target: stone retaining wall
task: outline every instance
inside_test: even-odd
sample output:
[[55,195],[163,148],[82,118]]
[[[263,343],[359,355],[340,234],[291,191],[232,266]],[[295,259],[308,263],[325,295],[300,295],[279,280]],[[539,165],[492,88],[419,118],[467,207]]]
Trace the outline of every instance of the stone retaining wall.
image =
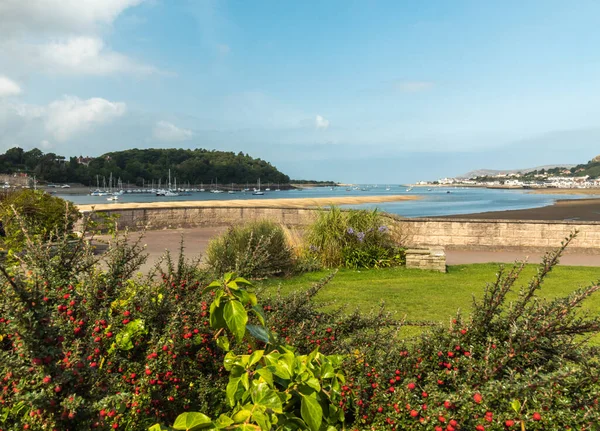
[[560,246],[561,242],[575,230],[580,231],[567,251],[572,251],[600,254],[600,222],[544,221],[492,220],[453,219],[449,220],[420,218],[422,219],[402,219],[398,221],[408,246],[434,246],[443,247],[447,250],[507,250],[527,248],[531,251],[544,251]]
[[[405,219],[392,215],[388,215],[392,229],[400,233],[403,243],[409,247],[442,247],[448,250],[464,249],[473,250],[503,250],[526,249],[532,251],[545,251],[559,246],[562,240],[577,228],[579,235],[567,251],[600,254],[600,222],[546,221],[484,220],[460,219],[435,219],[431,218]],[[102,212],[119,216],[119,228],[142,229],[155,229],[228,226],[251,220],[268,219],[290,226],[299,227],[306,226],[314,219],[318,209],[278,208],[201,207],[179,208],[148,208],[136,209],[116,209]]]

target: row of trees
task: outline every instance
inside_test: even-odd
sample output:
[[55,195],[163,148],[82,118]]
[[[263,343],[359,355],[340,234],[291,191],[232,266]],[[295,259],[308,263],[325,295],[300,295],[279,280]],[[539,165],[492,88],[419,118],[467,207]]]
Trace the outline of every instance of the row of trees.
[[278,183],[285,184],[290,182],[290,177],[282,173],[267,161],[251,157],[247,154],[200,149],[189,150],[179,149],[134,149],[109,153],[90,160],[88,164],[81,164],[76,157],[67,158],[53,153],[44,153],[37,148],[27,151],[17,147],[10,149],[4,154],[0,155],[0,172],[8,173],[25,172],[36,175],[38,180],[52,182],[75,182],[92,186],[96,184],[96,178],[108,177],[112,172],[113,178],[120,178],[123,182],[141,186],[143,182],[166,180],[170,168],[172,177],[176,177],[179,184],[188,183],[192,184],[209,183],[217,178],[220,183],[254,183],[260,178],[263,183]]

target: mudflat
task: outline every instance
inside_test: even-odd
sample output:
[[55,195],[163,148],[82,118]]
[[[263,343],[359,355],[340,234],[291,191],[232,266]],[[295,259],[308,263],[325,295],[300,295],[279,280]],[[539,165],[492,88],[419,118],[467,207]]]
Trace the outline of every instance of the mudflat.
[[543,207],[518,210],[495,211],[478,213],[446,216],[436,217],[440,218],[465,219],[489,219],[522,220],[553,221],[600,221],[600,198],[593,198],[591,199],[567,200],[559,200],[555,204]]
[[166,208],[222,207],[226,207],[247,208],[251,207],[272,208],[294,208],[325,207],[331,205],[354,205],[366,203],[378,203],[417,200],[418,196],[393,195],[387,196],[328,197],[314,198],[250,199],[226,200],[188,201],[169,201],[157,202],[135,203],[131,202],[123,203],[118,202],[105,204],[83,205],[77,205],[81,211],[89,211],[93,209],[97,211],[123,209]]

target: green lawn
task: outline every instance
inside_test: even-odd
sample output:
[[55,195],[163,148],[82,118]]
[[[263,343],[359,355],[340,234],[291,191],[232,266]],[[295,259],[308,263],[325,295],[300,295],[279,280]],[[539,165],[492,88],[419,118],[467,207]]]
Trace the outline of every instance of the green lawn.
[[[347,305],[349,312],[357,307],[363,311],[369,311],[384,301],[388,310],[395,312],[398,320],[406,316],[407,321],[448,321],[460,308],[465,314],[470,312],[472,305],[472,296],[481,297],[486,282],[494,282],[499,264],[473,264],[450,266],[446,274],[400,267],[396,268],[373,270],[340,270],[333,279],[314,299],[318,302],[336,301],[336,306]],[[566,295],[578,287],[587,286],[600,280],[600,268],[584,267],[557,266],[548,276],[538,295],[548,298]],[[306,288],[327,275],[328,270],[285,279],[265,280],[257,284],[265,288],[267,294],[272,293],[280,286],[283,293]],[[588,299],[584,308],[596,313],[600,313],[600,293]],[[516,288],[527,283],[536,270],[537,265],[527,265]]]

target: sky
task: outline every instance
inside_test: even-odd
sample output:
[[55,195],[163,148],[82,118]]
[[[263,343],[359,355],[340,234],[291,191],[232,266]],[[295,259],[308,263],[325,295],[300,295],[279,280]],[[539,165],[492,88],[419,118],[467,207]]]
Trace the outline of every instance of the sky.
[[518,169],[550,164],[583,164],[600,153],[600,1],[510,0],[499,2],[475,0],[372,1],[362,0],[295,1],[257,0],[0,0],[0,151],[16,146],[69,156],[98,156],[106,152],[134,148],[203,148],[247,153],[268,161],[293,178],[362,183],[404,183],[459,175],[474,169]]

